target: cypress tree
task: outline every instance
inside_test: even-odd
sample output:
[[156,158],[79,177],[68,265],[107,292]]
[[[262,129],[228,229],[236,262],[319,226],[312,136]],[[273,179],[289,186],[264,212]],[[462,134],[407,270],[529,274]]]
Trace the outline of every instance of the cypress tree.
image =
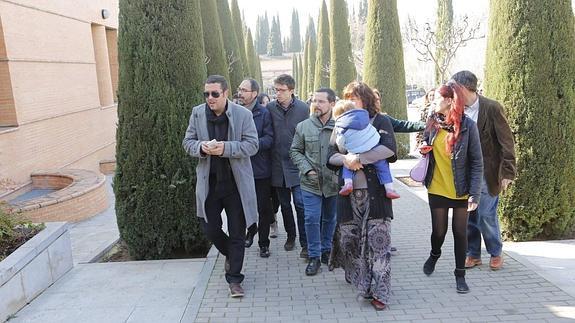
[[[438,0],[437,19],[437,30],[435,35],[436,39],[443,39],[449,37],[453,22],[453,11],[452,0]],[[436,85],[443,84],[446,80],[443,78],[447,77],[441,73],[440,69],[436,65],[435,70],[435,81]],[[440,62],[444,61],[444,57],[447,55],[446,48],[436,47],[436,53],[437,61]]]
[[263,81],[261,67],[261,63],[259,55],[255,54],[257,55],[255,56],[257,64],[256,65],[256,79],[262,88],[261,90],[263,93]]
[[[407,108],[405,84],[405,75],[402,44],[396,0],[370,0],[368,5],[367,30],[365,45],[363,73],[364,81],[371,87],[379,89],[381,94],[381,110],[398,119],[407,119]],[[398,157],[404,157],[409,151],[409,138],[407,134],[396,135],[398,146]]]
[[[297,57],[294,53],[292,56],[292,70],[291,74],[296,81],[298,79],[297,70]],[[296,93],[298,89],[296,87]]]
[[260,32],[260,37],[258,43],[259,45],[258,50],[258,54],[263,55],[267,53],[267,47],[269,42],[270,32],[270,26],[267,14],[267,11],[261,21]]
[[295,81],[298,87],[298,95],[301,100],[303,94],[302,94],[304,89],[301,87],[303,87],[303,83],[301,81],[303,78],[303,67],[304,61],[303,63],[303,58],[302,54],[297,54],[298,58],[297,62],[298,64],[297,69],[298,67],[298,79],[295,79]]
[[282,56],[283,52],[282,47],[281,33],[279,25],[279,20],[275,19],[277,18],[273,16],[269,39],[267,52],[269,56]]
[[329,72],[330,66],[330,44],[329,23],[329,19],[327,7],[325,0],[323,0],[319,15],[318,21],[317,44],[317,50],[314,75],[314,83],[313,90],[323,87],[328,87],[330,84]]
[[289,47],[285,50],[292,52],[300,52],[301,50],[301,40],[300,29],[299,16],[297,10],[293,9],[292,14],[292,18],[290,30]]
[[315,26],[312,18],[310,16],[308,26],[306,34],[307,34],[307,42],[306,47],[309,47],[308,53],[306,57],[307,62],[306,71],[306,93],[314,92],[314,80],[315,66],[317,46],[317,37],[315,31]]
[[486,61],[485,93],[502,103],[515,138],[517,163],[517,177],[499,203],[504,235],[513,240],[521,240],[562,238],[573,234],[575,227],[575,191],[572,187],[575,180],[575,76],[575,39],[574,20],[570,0],[541,1],[515,0],[500,0],[490,2],[489,31]]
[[259,54],[260,52],[260,47],[261,29],[262,20],[261,16],[258,15],[256,22],[255,37],[255,48],[257,53]]
[[256,68],[257,63],[256,54],[252,38],[251,31],[248,29],[247,35],[245,41],[245,50],[247,54],[248,62],[247,67],[248,65],[248,71],[249,71],[247,75],[248,76],[252,78],[257,79],[257,66]]
[[205,0],[199,2],[201,9],[201,16],[203,31],[204,32],[203,37],[207,63],[207,74],[210,75],[216,74],[221,75],[229,79],[228,64],[224,47],[217,9],[215,0]]
[[345,0],[330,0],[330,14],[329,19],[332,23],[330,25],[330,36],[331,40],[330,47],[331,58],[330,73],[330,87],[341,96],[342,91],[345,86],[356,78],[356,73],[351,46],[347,7]]
[[247,55],[245,47],[244,30],[244,24],[243,24],[237,0],[231,0],[231,8],[232,26],[235,33],[239,49],[239,53],[243,68],[244,72],[242,79],[245,78],[245,75],[248,71],[248,62]]
[[307,73],[308,69],[309,61],[308,63],[309,50],[309,46],[307,46],[307,39],[304,47],[304,51],[302,56],[301,57],[302,68],[302,72],[298,81],[300,85],[300,90],[301,98],[307,98],[307,88],[308,80],[307,82],[308,77]]
[[[241,52],[244,51],[244,45],[239,43],[238,42],[234,29],[231,14],[227,0],[216,0],[218,10],[219,18],[228,64],[230,79],[230,89],[236,89],[244,78],[244,68],[241,56]],[[231,93],[234,91],[228,91]]]
[[114,182],[117,220],[121,238],[127,243],[131,255],[138,259],[153,259],[169,257],[177,249],[184,248],[189,251],[207,251],[208,244],[200,229],[200,222],[195,215],[195,161],[185,153],[181,145],[187,126],[192,106],[202,102],[203,83],[206,77],[206,64],[197,64],[205,59],[203,40],[197,40],[203,34],[198,0],[122,0],[119,5],[119,99],[116,156],[117,167]]

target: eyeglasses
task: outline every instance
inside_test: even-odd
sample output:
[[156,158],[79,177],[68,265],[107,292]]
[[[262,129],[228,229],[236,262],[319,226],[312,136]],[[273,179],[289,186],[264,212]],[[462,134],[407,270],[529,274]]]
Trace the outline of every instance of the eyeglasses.
[[214,98],[219,98],[222,93],[220,92],[214,91],[210,91],[212,92],[203,92],[204,98],[208,99],[210,95]]
[[289,88],[280,89],[278,88],[273,88],[274,92],[285,92],[289,91]]
[[242,93],[251,92],[255,92],[252,90],[250,90],[242,88],[238,88],[237,91]]

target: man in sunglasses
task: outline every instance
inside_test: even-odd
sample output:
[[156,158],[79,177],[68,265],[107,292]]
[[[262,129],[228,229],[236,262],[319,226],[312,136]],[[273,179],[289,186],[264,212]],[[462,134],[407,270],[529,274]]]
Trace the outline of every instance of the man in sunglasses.
[[273,214],[271,200],[271,150],[274,138],[271,116],[267,108],[259,104],[257,100],[260,88],[258,82],[253,79],[249,78],[242,81],[238,89],[238,102],[252,113],[254,122],[258,133],[259,145],[259,149],[257,154],[251,157],[252,164],[255,181],[255,185],[259,217],[258,226],[254,225],[249,228],[246,237],[246,247],[249,248],[253,242],[254,235],[258,233],[259,256],[265,258],[270,257],[269,244],[270,223],[273,218]]
[[[258,136],[251,112],[228,100],[228,84],[224,76],[212,75],[207,78],[204,88],[204,97],[206,102],[193,108],[183,143],[184,150],[190,155],[198,158],[196,188],[196,198],[197,216],[203,219],[203,229],[207,237],[225,257],[225,277],[228,283],[231,297],[241,297],[245,294],[241,285],[244,278],[242,271],[245,248],[245,227],[257,222],[257,205],[254,179],[250,157],[258,152]],[[228,234],[223,231],[221,213],[226,210]]]
[[297,226],[299,233],[299,241],[302,248],[300,258],[308,259],[307,243],[305,229],[303,200],[300,185],[299,170],[291,160],[289,153],[295,133],[296,124],[309,118],[309,108],[306,103],[294,97],[295,80],[289,75],[282,74],[274,79],[274,90],[276,94],[276,99],[270,102],[267,107],[272,117],[274,136],[274,144],[272,150],[272,186],[276,188],[281,207],[284,226],[287,233],[287,240],[283,247],[287,251],[293,250],[295,246],[296,230],[291,203],[291,197],[293,197],[297,215]]

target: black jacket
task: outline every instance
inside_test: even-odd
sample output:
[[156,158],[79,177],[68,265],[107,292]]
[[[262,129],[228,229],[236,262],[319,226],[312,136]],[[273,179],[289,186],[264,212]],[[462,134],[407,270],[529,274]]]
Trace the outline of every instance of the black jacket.
[[[480,196],[483,177],[483,161],[481,147],[478,130],[475,122],[464,115],[461,124],[460,137],[452,151],[451,164],[454,177],[454,186],[458,197],[468,194],[473,202],[479,203]],[[431,183],[433,177],[435,162],[433,150],[430,152],[428,169],[424,183],[428,188]],[[424,140],[431,145],[438,131],[437,129],[433,128],[431,130],[424,133]]]
[[259,148],[257,154],[251,157],[251,161],[255,180],[256,179],[263,179],[271,177],[271,149],[273,145],[274,135],[271,115],[267,109],[267,108],[257,103],[252,110],[253,118],[257,130],[259,143]]

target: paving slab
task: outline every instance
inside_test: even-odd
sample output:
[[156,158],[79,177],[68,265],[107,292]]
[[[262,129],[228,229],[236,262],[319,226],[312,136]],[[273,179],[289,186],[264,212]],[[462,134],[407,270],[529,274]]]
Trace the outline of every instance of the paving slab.
[[10,322],[180,322],[188,305],[189,299],[193,294],[205,262],[203,258],[180,260],[144,261],[115,263],[80,264],[18,313]]

